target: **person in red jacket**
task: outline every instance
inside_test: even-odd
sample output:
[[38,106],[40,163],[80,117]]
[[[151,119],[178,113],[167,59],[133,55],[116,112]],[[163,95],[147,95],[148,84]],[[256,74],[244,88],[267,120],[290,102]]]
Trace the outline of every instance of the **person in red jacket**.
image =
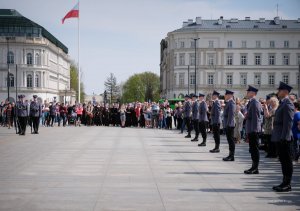
[[[67,126],[66,125],[67,115],[67,107],[63,104],[65,103],[62,103],[59,108],[60,117],[63,121],[63,127]],[[60,120],[59,122],[59,127],[60,125]]]

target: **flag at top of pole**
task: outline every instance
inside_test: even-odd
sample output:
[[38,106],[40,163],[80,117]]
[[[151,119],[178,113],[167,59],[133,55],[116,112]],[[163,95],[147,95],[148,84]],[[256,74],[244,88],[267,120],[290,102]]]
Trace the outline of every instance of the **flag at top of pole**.
[[64,24],[65,19],[72,18],[79,18],[79,2],[78,2],[73,9],[68,12],[62,20],[62,24]]

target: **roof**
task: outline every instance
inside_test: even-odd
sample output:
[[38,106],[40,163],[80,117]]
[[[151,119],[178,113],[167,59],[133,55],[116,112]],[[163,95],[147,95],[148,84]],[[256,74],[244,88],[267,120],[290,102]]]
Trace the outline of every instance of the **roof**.
[[281,20],[277,17],[275,17],[274,20],[267,20],[263,19],[257,20],[243,20],[233,19],[227,20],[223,19],[215,20],[201,20],[197,21],[199,24],[190,20],[184,23],[183,27],[174,31],[174,32],[197,31],[238,31],[242,30],[247,31],[270,31],[274,30],[279,31],[289,31],[293,30],[300,31],[300,23],[299,19],[297,20]]
[[68,48],[61,42],[43,27],[27,18],[21,15],[18,11],[11,9],[0,9],[0,36],[20,36],[39,37],[43,36],[42,37],[46,38],[52,43],[63,50],[66,53],[68,53]]

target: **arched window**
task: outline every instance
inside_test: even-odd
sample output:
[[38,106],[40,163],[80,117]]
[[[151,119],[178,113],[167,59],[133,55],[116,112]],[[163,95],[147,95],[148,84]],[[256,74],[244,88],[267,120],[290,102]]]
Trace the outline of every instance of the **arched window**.
[[37,73],[35,76],[35,87],[39,87],[40,82],[39,79],[39,75]]
[[10,51],[9,51],[7,55],[7,63],[10,64],[14,64],[14,53]]
[[31,74],[28,74],[27,77],[27,86],[28,88],[32,88],[33,86],[33,79]]
[[35,56],[35,64],[37,65],[41,65],[41,58],[39,53],[36,53]]
[[27,65],[32,65],[32,54],[31,53],[27,53]]

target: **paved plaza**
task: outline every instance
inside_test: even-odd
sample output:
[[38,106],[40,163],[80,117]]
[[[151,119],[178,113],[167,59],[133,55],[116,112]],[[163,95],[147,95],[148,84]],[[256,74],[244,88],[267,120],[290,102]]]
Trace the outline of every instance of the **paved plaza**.
[[115,127],[73,127],[57,128],[40,128],[40,135],[17,136],[13,129],[0,128],[0,210],[26,210],[30,211],[39,210],[82,210],[86,211],[99,210],[180,210],[184,211],[193,210],[242,210],[269,211],[300,210],[300,164],[295,165],[293,184],[293,193],[274,193],[270,187],[281,183],[281,173],[279,162],[275,159],[265,159],[262,152],[262,162],[259,175],[244,175],[243,171],[250,166],[250,157],[247,144],[237,145],[236,162],[222,162],[222,157],[228,155],[228,148],[224,136],[222,141],[221,154],[212,154],[208,152],[215,145],[209,135],[208,146],[204,148],[197,147],[197,143],[192,143],[176,131],[128,128],[123,129]]

